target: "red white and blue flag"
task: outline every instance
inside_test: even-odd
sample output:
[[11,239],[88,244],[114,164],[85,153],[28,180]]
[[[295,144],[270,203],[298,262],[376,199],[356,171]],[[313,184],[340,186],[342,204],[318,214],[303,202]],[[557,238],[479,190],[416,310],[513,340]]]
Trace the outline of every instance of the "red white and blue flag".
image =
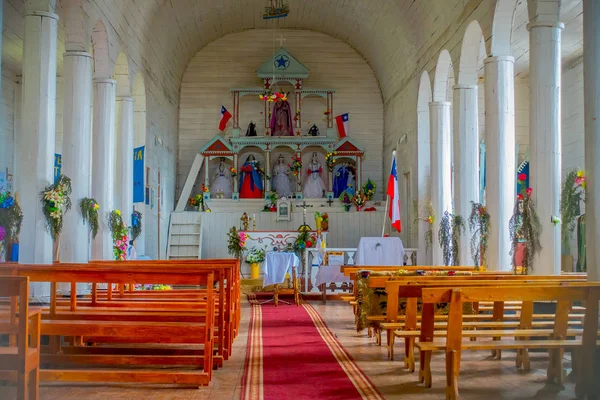
[[388,182],[387,194],[389,197],[389,202],[390,206],[389,211],[389,216],[391,220],[391,226],[401,233],[400,206],[400,201],[398,185],[398,181],[396,159],[396,153],[394,150],[393,155],[392,166],[390,176]]
[[340,139],[346,137],[349,133],[349,115],[350,114],[346,113],[336,117],[336,122]]
[[228,112],[224,106],[222,106],[221,111],[221,119],[219,123],[219,129],[220,131],[224,131],[228,122],[232,117],[232,115]]

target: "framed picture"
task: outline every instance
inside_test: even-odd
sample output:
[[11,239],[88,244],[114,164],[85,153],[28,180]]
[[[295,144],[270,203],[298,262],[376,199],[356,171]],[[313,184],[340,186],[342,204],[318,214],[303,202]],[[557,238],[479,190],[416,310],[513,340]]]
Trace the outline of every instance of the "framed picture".
[[291,221],[291,203],[289,199],[283,197],[283,198],[278,199],[277,204],[277,216],[276,220],[279,221]]

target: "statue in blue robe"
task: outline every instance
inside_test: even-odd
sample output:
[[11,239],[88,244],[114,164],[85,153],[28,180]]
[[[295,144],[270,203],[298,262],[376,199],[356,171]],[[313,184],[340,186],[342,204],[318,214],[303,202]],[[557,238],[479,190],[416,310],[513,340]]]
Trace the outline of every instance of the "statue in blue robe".
[[334,176],[333,181],[333,186],[334,198],[338,198],[344,190],[346,190],[348,186],[350,175],[351,177],[351,172],[349,169],[347,164],[344,164],[338,168]]

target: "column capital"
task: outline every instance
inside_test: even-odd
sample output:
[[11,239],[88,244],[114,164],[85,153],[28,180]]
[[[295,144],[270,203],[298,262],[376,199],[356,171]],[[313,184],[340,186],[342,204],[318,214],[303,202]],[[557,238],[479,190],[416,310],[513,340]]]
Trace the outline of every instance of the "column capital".
[[451,106],[451,103],[447,101],[433,101],[429,103],[430,108],[431,107],[438,107]]
[[453,90],[473,90],[478,88],[477,84],[457,84],[453,86]]
[[51,12],[41,11],[31,11],[26,13],[24,16],[27,17],[32,17],[30,16],[37,17],[45,17],[53,19],[58,21],[60,17],[56,14]]
[[108,78],[94,78],[93,81],[94,84],[99,83],[97,84],[103,83],[107,84],[116,85],[116,80]]
[[538,19],[530,21],[527,25],[527,30],[530,31],[534,28],[538,28],[542,27],[560,29],[558,30],[563,30],[564,28],[564,23],[557,21],[552,21],[536,20]]
[[92,56],[91,54],[87,52],[77,51],[67,51],[63,53],[63,57],[81,57],[92,58]]
[[515,57],[506,55],[504,56],[491,56],[484,59],[484,64],[492,63],[505,62],[510,62],[514,64],[514,58]]

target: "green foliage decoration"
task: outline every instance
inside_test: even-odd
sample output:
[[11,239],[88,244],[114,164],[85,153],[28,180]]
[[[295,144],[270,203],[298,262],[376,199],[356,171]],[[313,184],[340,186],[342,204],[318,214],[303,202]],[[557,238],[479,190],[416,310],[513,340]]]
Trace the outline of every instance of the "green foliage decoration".
[[96,237],[99,229],[99,222],[98,218],[99,206],[95,199],[91,198],[84,198],[80,200],[80,210],[83,218],[83,222],[88,224],[93,239]]
[[460,236],[465,233],[465,222],[463,217],[445,211],[440,223],[438,234],[438,241],[443,253],[443,259],[444,265],[450,266],[451,265],[460,265],[459,246],[460,240]]
[[[542,248],[540,243],[541,223],[536,208],[535,203],[532,199],[532,188],[526,188],[521,190],[517,197],[513,211],[513,214],[509,222],[509,227],[511,243],[511,252],[513,271],[516,273],[526,274],[533,270],[533,261],[534,255],[540,252]],[[517,265],[516,255],[518,250],[519,243],[524,243],[525,247],[523,261],[521,266]],[[519,179],[519,182],[524,182],[524,179]],[[524,183],[521,187],[525,187]]]
[[18,240],[23,219],[23,213],[18,203],[9,192],[0,192],[0,227],[4,228],[5,234],[3,240],[6,244],[19,241]]
[[571,240],[577,224],[577,219],[580,214],[580,209],[581,201],[585,201],[585,192],[586,182],[583,170],[570,170],[567,174],[564,180],[561,192],[560,210],[562,223],[561,230],[561,235],[562,243],[567,254],[571,254]]
[[40,194],[40,198],[42,206],[42,211],[53,240],[56,240],[60,234],[63,228],[63,219],[64,215],[71,207],[71,201],[69,196],[72,192],[71,179],[64,175],[61,175],[56,183],[47,186]]
[[490,216],[485,206],[480,203],[471,202],[471,213],[468,219],[469,228],[472,233],[470,244],[471,256],[476,267],[487,266],[487,261],[486,256],[489,243],[490,227]]

